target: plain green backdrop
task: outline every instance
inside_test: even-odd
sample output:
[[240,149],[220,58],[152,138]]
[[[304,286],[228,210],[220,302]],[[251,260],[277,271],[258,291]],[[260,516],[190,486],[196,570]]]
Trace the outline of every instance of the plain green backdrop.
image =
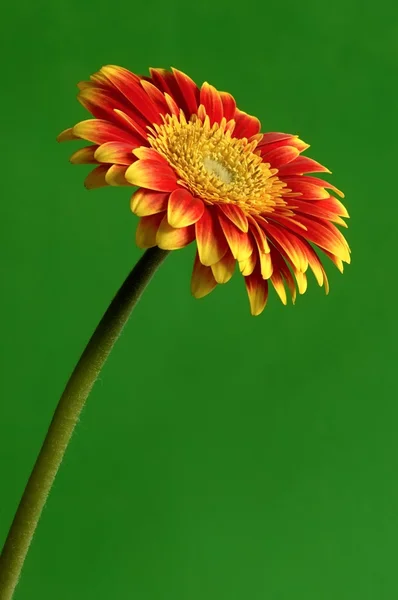
[[332,293],[327,297],[311,277],[308,293],[285,309],[273,294],[263,316],[251,318],[243,280],[239,275],[201,301],[191,299],[189,285],[194,247],[172,253],[151,284],[107,364],[83,414],[45,510],[24,569],[15,600],[392,600],[398,597],[397,284],[397,131],[398,9],[384,0],[375,5],[357,0],[264,2],[215,0],[162,2],[21,0],[3,7],[1,25],[1,275],[2,285],[0,445],[0,545],[5,536],[60,393],[84,345],[120,283],[141,254],[133,242],[137,219],[130,213],[128,188],[86,191],[82,183],[88,168],[70,166],[67,158],[78,145],[56,145],[57,132],[88,116],[75,99],[75,84],[105,64],[119,64],[141,74],[150,66],[179,67],[200,84],[205,80],[234,94],[241,108],[260,117],[264,130],[297,133],[312,146],[308,154],[333,170],[333,183],[344,190],[351,219],[347,234],[354,258],[343,276],[328,262]]

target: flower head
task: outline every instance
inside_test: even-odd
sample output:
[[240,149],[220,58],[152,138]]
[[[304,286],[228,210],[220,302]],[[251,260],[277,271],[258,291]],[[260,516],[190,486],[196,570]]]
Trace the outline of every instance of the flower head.
[[297,289],[302,295],[307,287],[306,273],[309,266],[319,283],[328,292],[327,276],[314,247],[322,251],[343,271],[343,262],[351,261],[348,243],[335,225],[347,226],[341,217],[349,217],[346,209],[336,196],[345,196],[329,182],[307,174],[330,171],[317,162],[301,154],[308,146],[295,135],[280,133],[260,133],[260,120],[238,109],[232,96],[205,83],[200,88],[185,74],[177,70],[150,69],[150,77],[136,75],[121,67],[106,66],[79,85],[78,99],[94,116],[59,134],[58,140],[84,139],[93,144],[76,151],[71,158],[72,163],[97,165],[86,178],[85,185],[90,189],[108,185],[115,186],[125,185],[138,187],[131,197],[131,209],[140,219],[136,233],[136,244],[142,248],[157,246],[166,250],[176,250],[196,241],[197,251],[192,274],[191,289],[194,296],[200,298],[211,292],[218,283],[226,283],[232,276],[237,262],[246,284],[252,315],[260,314],[266,305],[270,281],[283,303],[287,302],[286,285],[294,303]]

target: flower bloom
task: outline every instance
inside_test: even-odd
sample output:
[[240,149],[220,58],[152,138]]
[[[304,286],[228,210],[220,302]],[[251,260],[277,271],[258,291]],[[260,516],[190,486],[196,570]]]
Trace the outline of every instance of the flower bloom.
[[259,315],[266,305],[270,281],[283,303],[287,302],[286,286],[294,303],[297,289],[302,295],[307,287],[306,270],[310,267],[319,285],[329,292],[326,273],[314,247],[323,251],[342,272],[344,262],[350,262],[349,245],[335,224],[347,226],[341,217],[349,217],[345,207],[332,193],[344,197],[338,189],[326,181],[307,173],[331,172],[317,162],[301,154],[308,146],[295,135],[283,133],[260,133],[260,120],[238,109],[232,96],[205,83],[200,88],[185,74],[178,70],[150,69],[150,77],[138,76],[121,67],[106,66],[79,85],[78,100],[95,117],[81,122],[59,134],[58,141],[82,139],[93,144],[75,151],[70,160],[74,164],[97,164],[84,181],[87,188],[124,185],[138,187],[131,197],[131,209],[140,219],[136,233],[136,244],[143,249],[157,246],[166,250],[176,250],[196,241],[197,251],[192,274],[191,291],[198,299],[210,293],[218,283],[226,283],[232,277],[237,261],[245,282],[253,315]]

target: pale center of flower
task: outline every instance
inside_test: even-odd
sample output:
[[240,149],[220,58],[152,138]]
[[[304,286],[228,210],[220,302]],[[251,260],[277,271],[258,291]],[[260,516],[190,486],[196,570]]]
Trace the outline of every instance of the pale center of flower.
[[230,184],[233,180],[233,173],[226,168],[223,164],[207,155],[203,160],[203,164],[206,170],[211,174],[213,174],[219,178],[222,182],[226,184]]
[[182,110],[179,117],[167,115],[163,119],[165,123],[148,128],[150,132],[148,139],[152,147],[167,160],[177,174],[180,184],[190,190],[192,194],[212,204],[217,203],[235,203],[247,213],[257,214],[267,212],[273,212],[275,205],[281,206],[287,203],[280,196],[288,191],[285,184],[276,175],[278,169],[272,169],[268,163],[264,163],[257,148],[258,140],[249,141],[245,138],[233,138],[234,121],[226,122],[225,118],[211,126],[207,115],[203,120],[194,114],[187,123]]

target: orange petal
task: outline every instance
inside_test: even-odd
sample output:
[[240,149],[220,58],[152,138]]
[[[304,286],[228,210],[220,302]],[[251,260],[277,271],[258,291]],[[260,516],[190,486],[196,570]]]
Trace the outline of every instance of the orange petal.
[[271,277],[271,281],[282,303],[285,305],[287,304],[287,297],[285,288],[281,274],[279,271],[275,271],[272,275]]
[[235,269],[236,261],[231,252],[227,250],[227,252],[221,260],[211,266],[212,271],[215,279],[217,283],[222,284],[226,283],[230,280],[233,275]]
[[317,221],[313,218],[305,217],[301,215],[296,218],[307,227],[307,232],[304,234],[307,240],[330,252],[345,262],[350,263],[350,257],[348,244],[344,237],[334,225],[328,222],[324,221],[322,223]]
[[133,154],[138,158],[144,160],[153,160],[161,163],[167,166],[167,162],[155,149],[143,146],[141,146],[133,150]]
[[260,154],[263,156],[267,153],[285,147],[292,147],[299,151],[297,152],[302,152],[310,146],[304,142],[296,135],[291,135],[284,139],[274,140],[273,142],[263,143],[263,136],[261,140],[258,145],[258,149],[260,150]]
[[111,141],[117,141],[129,144],[134,148],[135,140],[133,136],[132,136],[126,131],[107,121],[98,119],[89,119],[76,124],[73,128],[73,134],[78,137],[99,145]]
[[161,212],[165,212],[167,208],[169,193],[159,192],[140,188],[131,196],[130,206],[133,213],[140,217],[152,215]]
[[153,214],[155,215],[146,216],[142,217],[139,222],[136,232],[136,243],[138,247],[143,248],[148,248],[153,247],[157,245],[156,238],[157,232],[162,221],[164,217],[164,213]]
[[251,312],[254,317],[262,313],[266,305],[268,296],[268,282],[261,277],[261,274],[257,268],[252,274],[244,278],[249,299]]
[[133,162],[134,158],[131,145],[124,143],[111,141],[113,142],[107,142],[103,144],[98,147],[95,153],[95,158],[98,162],[105,163],[111,163],[122,165],[129,165]]
[[87,189],[95,189],[109,185],[106,181],[106,174],[109,168],[109,165],[100,165],[89,173],[85,179],[84,184]]
[[239,228],[243,232],[248,232],[248,221],[246,216],[243,212],[242,209],[235,204],[229,203],[220,203],[219,208],[224,214],[228,218]]
[[[123,111],[115,108],[113,112],[123,127],[127,127],[132,137],[135,141],[134,147],[138,147],[147,142],[147,132],[139,123],[135,117],[133,118],[127,114]],[[145,121],[142,125],[146,127]]]
[[90,76],[90,80],[96,84],[96,85],[100,85],[108,88],[112,86],[111,85],[110,82],[100,70]]
[[202,86],[200,92],[200,102],[205,108],[210,120],[210,125],[213,125],[215,123],[220,123],[223,116],[223,104],[220,95],[215,87],[205,82]]
[[196,298],[202,298],[208,294],[216,287],[217,283],[213,275],[212,268],[206,266],[201,263],[197,252],[196,255],[192,274],[191,283],[191,291],[192,295]]
[[307,289],[307,278],[306,273],[301,273],[303,272],[299,271],[293,267],[294,274],[296,279],[297,285],[298,290],[301,295],[305,293]]
[[219,222],[233,256],[240,262],[245,260],[253,253],[253,244],[251,239],[247,233],[243,232],[239,229],[227,218],[220,211],[219,218]]
[[285,145],[267,152],[262,155],[263,161],[270,164],[274,168],[278,168],[289,163],[295,159],[300,153],[298,149],[292,146]]
[[258,220],[251,216],[248,217],[251,228],[251,232],[254,237],[259,250],[261,252],[266,254],[270,252],[270,248],[267,239],[266,234],[263,228],[259,223],[266,224],[268,222],[260,217],[257,217]]
[[237,107],[234,118],[236,125],[233,133],[233,137],[242,138],[249,138],[259,133],[260,132],[261,124],[259,120],[255,117],[248,114],[242,111],[240,111]]
[[260,266],[261,274],[263,278],[264,279],[268,279],[272,276],[273,272],[273,266],[270,253],[264,253],[259,251]]
[[314,183],[316,182],[310,182],[304,181],[302,176],[295,178],[291,177],[287,178],[283,178],[283,180],[287,185],[289,189],[296,193],[301,193],[300,199],[313,200],[318,200],[325,199],[329,197],[329,192],[322,187]]
[[332,261],[341,273],[345,272],[344,271],[344,266],[342,261],[332,253],[325,250],[322,250]]
[[205,207],[202,217],[195,224],[198,251],[201,262],[206,266],[210,266],[218,262],[226,253],[228,249],[227,243],[219,222],[218,216],[213,208]]
[[180,109],[178,105],[175,101],[173,97],[166,93],[164,95],[169,111],[170,114],[179,117],[180,113]]
[[303,272],[308,268],[308,261],[296,236],[282,227],[269,223],[265,226],[267,235],[277,248],[281,248],[287,256],[292,264],[299,270]]
[[321,262],[318,256],[308,242],[304,241],[305,249],[307,254],[309,265],[316,279],[319,286],[322,286],[324,283],[324,270],[322,266]]
[[168,221],[171,227],[179,228],[194,224],[202,217],[204,210],[204,204],[202,200],[193,196],[188,190],[181,188],[177,188],[170,194],[167,211]]
[[242,261],[239,261],[239,267],[241,272],[243,276],[247,276],[253,273],[254,270],[256,266],[257,262],[258,253],[254,251],[253,251],[251,255],[246,259]]
[[337,223],[345,227],[347,227],[346,223],[342,220],[338,214],[341,210],[340,206],[342,206],[337,199],[333,197],[329,197],[328,199],[320,200],[316,202],[312,201],[299,200],[298,198],[294,198],[294,211],[298,214],[314,216],[320,219],[327,220]]
[[[271,251],[271,256],[274,267],[274,273],[278,272],[282,275],[286,282],[288,286],[291,296],[294,305],[296,298],[296,286],[295,281],[282,255],[278,251],[277,249],[273,248]],[[294,272],[298,272],[297,270]]]
[[167,215],[165,215],[158,230],[156,238],[157,245],[161,248],[167,250],[174,250],[182,248],[191,243],[195,238],[195,229],[193,225],[186,227],[182,227],[177,229],[170,226],[167,219]]
[[98,161],[95,159],[94,155],[98,146],[96,145],[90,145],[92,146],[85,147],[78,150],[70,157],[70,162],[73,164],[97,164]]
[[126,179],[133,185],[157,191],[170,192],[177,188],[177,180],[174,171],[166,164],[162,164],[157,161],[143,159],[145,160],[138,160],[129,167],[126,172]]
[[113,165],[109,167],[107,172],[105,176],[105,179],[108,185],[115,186],[130,186],[129,182],[126,180],[125,175],[127,167],[122,165]]
[[56,139],[58,142],[69,141],[70,141],[78,139],[80,138],[73,133],[73,128],[69,128],[64,130],[58,135]]

